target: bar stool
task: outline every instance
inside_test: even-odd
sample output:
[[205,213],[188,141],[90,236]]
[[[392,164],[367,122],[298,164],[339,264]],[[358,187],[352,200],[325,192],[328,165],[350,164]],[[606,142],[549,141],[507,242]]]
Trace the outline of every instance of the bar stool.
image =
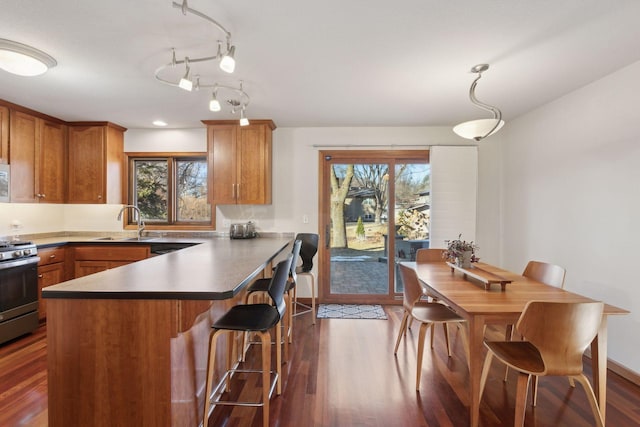
[[[313,265],[313,259],[317,252],[318,248],[318,234],[308,233],[298,233],[295,238],[302,241],[300,256],[302,260],[302,265],[296,268],[296,273],[300,276],[305,276],[310,278],[311,302],[311,306],[297,302],[297,289],[294,288],[293,305],[292,315],[293,317],[311,312],[312,318],[312,323],[315,324],[316,316],[315,276],[312,271]],[[300,305],[306,309],[298,312],[297,308]]]
[[[286,285],[285,292],[286,297],[285,301],[288,308],[288,314],[285,320],[285,359],[288,359],[288,343],[292,343],[292,315],[293,311],[291,308],[291,290],[295,289],[296,281],[296,263],[301,251],[302,241],[296,239],[293,244],[291,253],[292,257],[292,261],[289,272],[289,277]],[[243,303],[247,304],[258,292],[262,293],[266,293],[270,284],[271,278],[262,278],[256,280],[248,286]],[[243,354],[244,352],[245,346],[243,342]]]
[[[275,388],[277,395],[281,394],[281,322],[286,311],[284,296],[293,256],[289,254],[286,259],[277,264],[273,277],[270,282],[267,292],[273,304],[242,304],[234,306],[212,325],[213,330],[211,334],[207,370],[205,402],[203,420],[203,426],[207,427],[212,405],[263,406],[263,427],[269,427],[269,400]],[[227,392],[230,388],[230,376],[235,372],[256,373],[262,373],[262,402],[241,402],[221,401],[218,394],[223,385]],[[235,332],[254,332],[259,335],[262,343],[262,370],[252,370],[231,368],[233,347],[235,341]],[[217,385],[213,388],[214,365],[216,354],[216,344],[219,337],[229,333],[227,360],[227,370]],[[276,334],[276,364],[275,373],[271,369],[271,335],[269,330],[275,327]],[[218,396],[215,400],[211,400],[213,396]],[[273,381],[270,374],[274,374]]]

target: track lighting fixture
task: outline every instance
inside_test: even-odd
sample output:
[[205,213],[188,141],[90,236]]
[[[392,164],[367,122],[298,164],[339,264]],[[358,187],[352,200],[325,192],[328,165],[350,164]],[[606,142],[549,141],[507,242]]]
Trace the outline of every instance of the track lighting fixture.
[[217,89],[215,89],[212,94],[212,99],[210,100],[209,107],[210,111],[215,112],[220,111],[221,107],[220,103],[217,98]]
[[[231,33],[224,28],[221,24],[203,13],[189,7],[186,0],[180,3],[172,2],[173,8],[179,8],[184,15],[193,14],[211,23],[223,33],[224,40],[218,40],[216,54],[211,56],[197,57],[185,56],[184,60],[176,60],[176,50],[171,48],[171,62],[157,68],[155,72],[155,78],[165,84],[181,88],[188,91],[197,91],[201,88],[213,88],[212,96],[209,102],[209,110],[214,112],[221,111],[221,104],[218,98],[218,90],[220,89],[233,92],[238,99],[231,99],[226,101],[232,108],[233,113],[240,112],[242,125],[248,124],[248,120],[245,115],[245,110],[249,102],[249,96],[244,92],[241,81],[238,88],[217,83],[215,76],[209,77],[196,73],[192,78],[191,73],[198,70],[198,65],[217,60],[219,68],[226,73],[233,73],[236,65],[235,57],[236,47],[231,42]],[[182,64],[186,65],[184,75],[169,71]]]
[[472,67],[471,72],[479,74],[472,83],[469,92],[469,98],[473,104],[493,114],[493,118],[489,119],[482,119],[464,122],[454,127],[453,131],[460,136],[464,138],[479,141],[497,132],[504,124],[501,111],[496,107],[478,101],[475,95],[475,90],[478,80],[482,77],[482,73],[490,68],[488,64],[480,64]]
[[0,68],[10,73],[22,76],[35,76],[43,74],[50,68],[54,67],[58,64],[55,59],[49,55],[39,50],[27,45],[13,41],[4,39],[0,39]]
[[189,58],[185,56],[185,66],[186,70],[184,75],[180,80],[178,84],[180,88],[188,91],[192,91],[193,87],[193,83],[190,79],[190,73]]
[[245,113],[245,108],[243,107],[240,111],[240,120],[239,122],[240,126],[246,126],[250,124],[248,119],[246,118]]

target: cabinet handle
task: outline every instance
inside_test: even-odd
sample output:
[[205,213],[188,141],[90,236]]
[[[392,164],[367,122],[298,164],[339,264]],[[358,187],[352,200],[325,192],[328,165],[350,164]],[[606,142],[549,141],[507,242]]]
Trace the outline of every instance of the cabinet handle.
[[239,183],[235,185],[237,185],[237,192],[236,199],[238,199],[239,201],[240,197],[240,185]]
[[40,274],[39,273],[38,278],[43,278],[43,276],[44,275]]
[[57,255],[54,254],[50,255],[50,259],[54,259],[56,256]]

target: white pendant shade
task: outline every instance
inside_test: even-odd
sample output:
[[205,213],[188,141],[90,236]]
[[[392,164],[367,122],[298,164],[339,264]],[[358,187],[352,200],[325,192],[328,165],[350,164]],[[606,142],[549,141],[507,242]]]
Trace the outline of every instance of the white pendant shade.
[[464,122],[454,127],[453,130],[456,134],[464,138],[469,139],[479,140],[485,137],[493,134],[500,130],[504,124],[504,120],[500,120],[497,127],[488,135],[487,135],[496,124],[497,119],[489,118],[491,119],[481,119]]

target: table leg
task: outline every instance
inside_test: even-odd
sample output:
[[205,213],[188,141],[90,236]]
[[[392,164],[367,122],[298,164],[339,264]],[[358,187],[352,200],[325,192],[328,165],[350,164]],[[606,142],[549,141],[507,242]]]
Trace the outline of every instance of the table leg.
[[592,366],[594,391],[603,419],[606,423],[606,394],[607,372],[607,316],[603,315],[602,321],[597,335],[591,344],[591,348]]
[[471,388],[470,393],[470,423],[471,427],[477,427],[479,423],[479,411],[481,390],[480,389],[483,360],[483,345],[485,322],[484,316],[474,316],[468,319],[469,333],[469,365]]

